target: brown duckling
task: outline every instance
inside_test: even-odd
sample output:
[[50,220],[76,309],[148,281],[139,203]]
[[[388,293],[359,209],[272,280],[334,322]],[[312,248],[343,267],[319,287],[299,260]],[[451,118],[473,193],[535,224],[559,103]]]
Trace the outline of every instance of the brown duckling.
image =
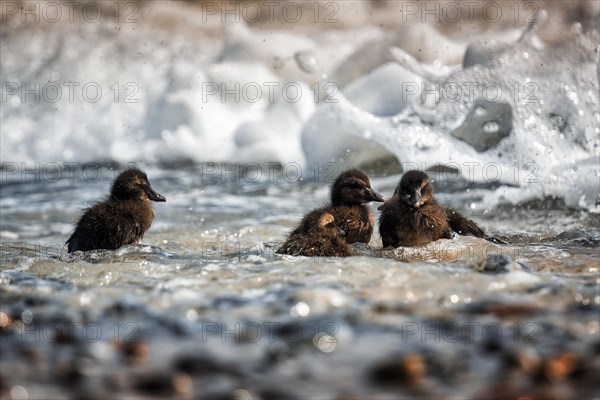
[[384,198],[372,189],[367,175],[356,169],[351,169],[340,174],[331,187],[331,204],[312,211],[305,215],[300,224],[291,234],[308,233],[312,226],[316,225],[318,220],[325,211],[334,217],[337,226],[345,232],[346,241],[350,244],[358,242],[369,243],[373,230],[373,215],[365,204],[372,201],[383,202]]
[[153,190],[145,173],[135,167],[124,171],[115,179],[109,195],[105,200],[87,208],[81,217],[73,233],[67,241],[69,253],[79,250],[84,251],[98,249],[117,249],[123,245],[135,243],[141,240],[153,221],[154,215],[150,201],[165,202],[166,198]]
[[349,245],[343,237],[344,232],[339,229],[335,224],[335,219],[330,213],[324,212],[319,217],[316,224],[310,228],[308,232],[304,233],[296,233],[292,232],[281,247],[277,251],[278,254],[285,254],[299,256],[342,257],[351,256],[352,252]]
[[413,246],[421,246],[442,238],[451,239],[453,230],[462,235],[470,235],[488,239],[481,228],[473,221],[463,216],[457,211],[440,206],[433,196],[433,189],[428,175],[423,172],[414,170],[405,172],[391,199],[378,208],[382,211],[379,220],[379,229],[384,247]]

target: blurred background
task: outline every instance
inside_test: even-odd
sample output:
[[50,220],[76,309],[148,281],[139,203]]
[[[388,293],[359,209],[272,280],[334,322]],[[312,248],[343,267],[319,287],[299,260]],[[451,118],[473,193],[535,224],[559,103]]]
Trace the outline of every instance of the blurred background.
[[[99,2],[57,3],[17,1],[2,5],[2,162],[79,162],[104,161],[156,163],[216,162],[293,162],[305,167],[334,161],[338,166],[381,166],[391,162],[447,166],[471,181],[494,180],[494,173],[483,169],[491,163],[504,172],[496,181],[524,186],[510,168],[544,183],[525,196],[560,195],[572,206],[597,207],[598,186],[579,181],[579,174],[593,175],[599,151],[598,76],[598,5],[596,1],[435,2],[397,1],[231,2],[207,1]],[[579,184],[574,193],[567,184],[574,180]],[[479,164],[473,172],[468,163]]]

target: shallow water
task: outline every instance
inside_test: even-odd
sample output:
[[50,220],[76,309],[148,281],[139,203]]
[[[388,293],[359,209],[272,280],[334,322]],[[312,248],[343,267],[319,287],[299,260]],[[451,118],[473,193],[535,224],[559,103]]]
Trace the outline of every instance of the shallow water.
[[[2,333],[2,392],[6,395],[22,385],[31,398],[69,395],[100,397],[117,393],[123,396],[233,397],[248,393],[263,398],[357,397],[508,396],[514,393],[568,397],[579,395],[592,397],[597,389],[600,296],[598,215],[566,208],[560,201],[547,201],[485,210],[462,210],[480,222],[487,231],[510,242],[506,247],[468,236],[439,241],[425,247],[382,251],[376,234],[369,246],[355,246],[356,256],[347,259],[290,257],[274,254],[274,249],[305,211],[327,200],[326,182],[287,182],[279,175],[257,184],[234,178],[225,183],[201,172],[207,167],[198,165],[175,169],[146,167],[154,188],[167,197],[167,203],[155,203],[156,222],[141,243],[113,251],[66,254],[62,245],[82,206],[105,191],[118,170],[100,169],[98,182],[75,178],[53,183],[36,181],[8,184],[2,194],[2,270],[0,274]],[[437,180],[439,201],[455,207],[478,195],[468,182],[447,184]],[[391,193],[399,176],[372,176],[373,187],[381,193]],[[505,256],[499,262],[485,261],[494,254]],[[494,385],[501,385],[503,392],[494,391]]]
[[[600,118],[597,1],[503,3],[503,18],[493,23],[479,15],[484,3],[477,4],[475,21],[421,21],[418,13],[403,21],[414,2],[325,2],[319,5],[323,19],[336,9],[335,22],[312,23],[313,2],[304,3],[304,19],[294,24],[286,20],[222,23],[220,10],[206,9],[214,3],[154,2],[103,4],[104,18],[92,23],[81,16],[86,6],[74,6],[75,21],[33,23],[3,1],[0,64],[3,73],[0,158],[0,398],[141,398],[154,397],[236,399],[351,398],[599,398],[600,346]],[[507,245],[459,235],[424,247],[383,250],[377,232],[369,245],[354,245],[355,256],[342,259],[280,256],[274,250],[306,212],[328,201],[328,187],[339,172],[355,165],[367,172],[376,191],[390,197],[404,169],[428,169],[439,202],[463,212]],[[128,163],[137,163],[168,202],[154,204],[156,219],[141,243],[110,251],[66,254],[65,242],[82,209],[106,195],[112,181]],[[295,103],[278,89],[273,97],[232,99],[234,85],[260,87],[292,85],[305,93]],[[476,85],[474,95],[453,101],[447,88]],[[104,94],[94,103],[80,90],[86,85],[98,85]],[[495,101],[481,102],[486,83],[503,92]],[[53,98],[57,84],[63,91],[59,99]],[[73,100],[66,89],[76,83]]]

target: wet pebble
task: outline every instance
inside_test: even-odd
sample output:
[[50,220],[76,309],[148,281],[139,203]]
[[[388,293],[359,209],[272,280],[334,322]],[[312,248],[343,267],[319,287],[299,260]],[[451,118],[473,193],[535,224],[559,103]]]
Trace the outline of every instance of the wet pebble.
[[223,360],[220,360],[207,353],[197,352],[195,353],[187,353],[176,356],[174,363],[174,369],[177,371],[186,373],[190,375],[205,375],[222,374],[232,376],[241,376],[240,369],[236,366]]
[[146,395],[156,396],[160,397],[173,396],[175,393],[175,389],[173,385],[173,378],[169,373],[161,372],[153,372],[149,373],[144,373],[132,378],[133,382],[133,388],[137,391]]
[[411,385],[418,384],[424,377],[427,371],[425,361],[421,355],[416,353],[401,355],[377,362],[372,368],[370,374],[375,383],[385,385],[403,385],[407,384]]
[[564,378],[576,369],[577,365],[579,361],[576,355],[570,352],[560,354],[545,360],[543,369],[545,377],[550,381],[556,381]]
[[150,349],[148,345],[142,341],[135,340],[133,341],[114,342],[113,345],[123,356],[127,362],[133,364],[137,364],[142,363],[148,360],[150,353]]
[[513,261],[509,256],[501,254],[488,254],[485,259],[480,264],[476,265],[477,270],[481,272],[492,273],[504,273],[509,271],[509,267]]

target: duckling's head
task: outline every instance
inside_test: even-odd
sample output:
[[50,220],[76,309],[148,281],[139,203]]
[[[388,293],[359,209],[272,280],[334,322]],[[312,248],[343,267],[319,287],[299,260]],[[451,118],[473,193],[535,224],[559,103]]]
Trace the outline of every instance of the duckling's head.
[[433,191],[429,176],[425,173],[417,170],[413,170],[405,173],[394,193],[394,196],[398,196],[399,201],[414,208],[418,208],[430,202],[433,196]]
[[139,200],[148,201],[165,202],[166,198],[153,190],[149,182],[146,174],[142,171],[136,168],[131,168],[122,172],[115,180],[111,189],[111,197],[117,200]]
[[320,216],[318,221],[317,226],[320,231],[324,231],[329,233],[335,236],[344,236],[346,233],[335,224],[335,220],[332,214],[325,212]]
[[371,187],[369,179],[366,174],[356,169],[351,169],[340,174],[334,183],[331,190],[331,198],[333,206],[342,205],[358,205],[367,203],[373,201],[381,202],[385,201],[382,196],[375,192]]

